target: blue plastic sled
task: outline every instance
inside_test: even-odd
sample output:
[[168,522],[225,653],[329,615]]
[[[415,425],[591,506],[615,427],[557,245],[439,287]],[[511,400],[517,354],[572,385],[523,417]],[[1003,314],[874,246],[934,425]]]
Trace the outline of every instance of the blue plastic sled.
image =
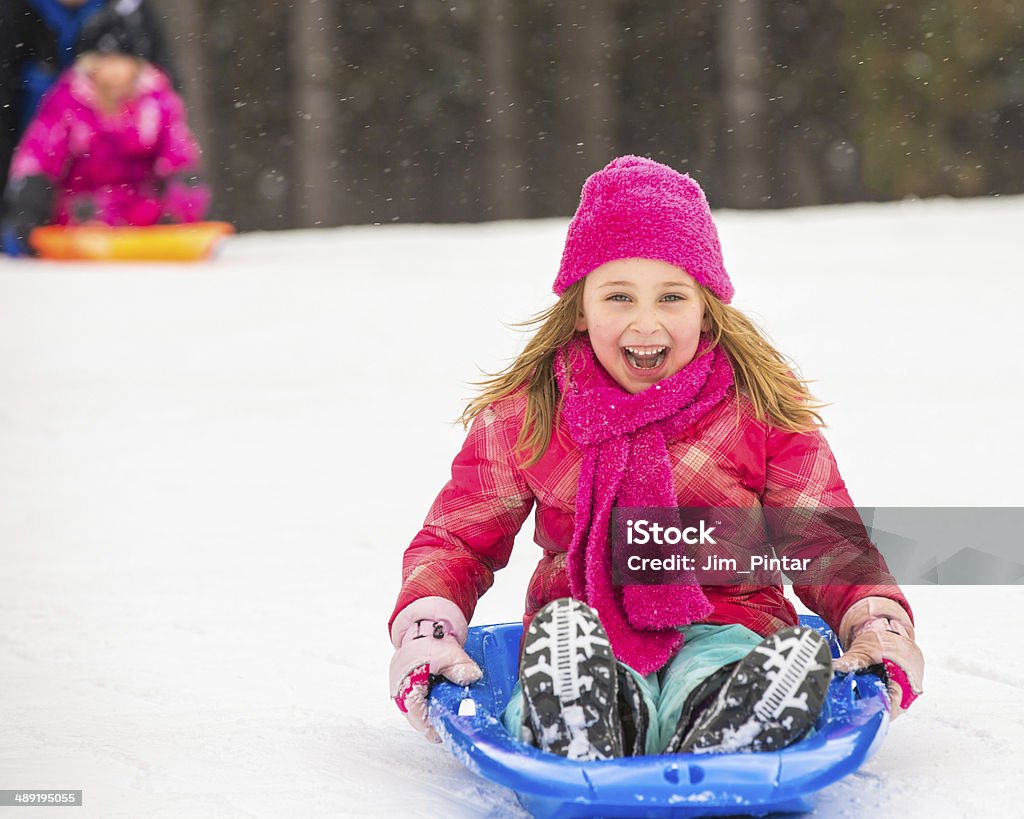
[[[545,753],[511,738],[499,719],[517,680],[521,623],[471,628],[465,650],[485,669],[484,678],[467,689],[445,682],[432,690],[429,713],[448,748],[473,772],[515,791],[521,804],[536,817],[685,817],[808,811],[812,806],[809,795],[855,771],[879,746],[888,729],[889,705],[883,682],[874,675],[847,675],[835,677],[814,735],[778,752],[737,754],[648,756],[580,763]],[[803,616],[800,621],[827,636],[834,656],[839,656],[839,642],[819,617]]]

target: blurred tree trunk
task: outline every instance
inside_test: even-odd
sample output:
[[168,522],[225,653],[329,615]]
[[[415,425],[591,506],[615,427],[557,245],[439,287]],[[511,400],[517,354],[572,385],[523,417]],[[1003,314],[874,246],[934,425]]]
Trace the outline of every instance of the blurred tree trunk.
[[338,176],[339,169],[335,135],[336,105],[337,96],[332,85],[335,38],[334,16],[329,0],[296,0],[289,16],[289,54],[291,62],[291,107],[295,153],[294,206],[293,227],[308,227],[337,224]]
[[555,102],[559,126],[555,136],[567,199],[565,203],[569,213],[576,208],[579,187],[586,176],[598,170],[612,158],[616,152],[615,139],[616,91],[614,77],[614,43],[619,36],[613,29],[615,0],[566,0],[555,5],[560,40],[558,74],[555,85]]
[[287,228],[292,226],[292,181],[295,150],[292,130],[294,105],[291,99],[288,30],[291,8],[264,0],[248,5],[243,9],[225,0],[212,0],[202,4],[203,25],[212,127],[218,132],[213,155],[218,167],[217,210],[242,230]]
[[518,83],[519,70],[516,62],[518,29],[514,25],[515,0],[491,0],[480,17],[480,40],[485,84],[483,101],[485,136],[484,147],[485,189],[489,191],[488,216],[497,219],[526,217],[527,163],[523,153],[524,140],[523,127],[524,108]]
[[203,3],[198,0],[178,0],[174,3],[164,2],[153,8],[159,14],[175,62],[178,67],[182,86],[182,95],[187,106],[189,123],[203,151],[203,170],[205,176],[214,191],[221,186],[218,177],[219,166],[215,159],[216,134],[210,114],[209,87],[212,79],[208,76],[204,42],[205,27],[202,13]]
[[859,158],[852,139],[853,117],[848,93],[840,73],[838,60],[844,27],[843,12],[835,0],[813,3],[790,3],[774,5],[765,10],[764,25],[771,58],[763,88],[770,103],[770,160],[775,171],[772,187],[772,205],[777,206],[798,205],[803,206],[863,199]]
[[723,149],[719,154],[719,168],[725,179],[722,188],[724,204],[735,207],[764,207],[771,197],[771,180],[766,158],[766,99],[763,87],[765,51],[762,10],[757,0],[722,0],[719,20],[718,61],[721,75],[722,121],[720,130]]

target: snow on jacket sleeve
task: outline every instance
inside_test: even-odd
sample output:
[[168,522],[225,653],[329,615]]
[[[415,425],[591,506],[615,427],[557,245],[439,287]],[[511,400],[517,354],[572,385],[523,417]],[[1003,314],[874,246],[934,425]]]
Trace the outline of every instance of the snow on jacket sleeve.
[[399,612],[415,599],[439,595],[456,603],[470,621],[479,597],[492,585],[494,572],[507,564],[515,537],[533,506],[534,497],[514,458],[514,445],[518,432],[514,417],[503,412],[501,402],[486,408],[474,419],[464,444],[453,463],[451,477],[431,507],[423,527],[404,553],[402,588],[388,627]]
[[198,170],[199,148],[187,124],[187,114],[181,97],[170,87],[169,82],[160,90],[159,97],[164,120],[159,151],[155,161],[154,171],[160,176],[166,177],[183,170]]
[[821,432],[793,433],[768,427],[766,484],[762,500],[773,545],[778,555],[796,559],[810,559],[804,572],[789,573],[793,580],[795,593],[810,609],[817,612],[835,631],[849,607],[862,598],[876,596],[894,599],[913,617],[910,607],[869,536],[848,494],[829,446]]
[[208,187],[199,180],[199,169],[200,148],[188,126],[185,106],[179,95],[168,86],[159,94],[164,122],[158,152],[154,162],[154,170],[157,176],[166,181],[163,206],[165,214],[177,222],[199,222],[205,215],[209,207],[211,196]]
[[68,159],[71,113],[68,109],[69,96],[66,89],[69,79],[67,72],[44,97],[38,111],[26,129],[13,156],[10,169],[10,181],[32,176],[43,175],[62,185]]

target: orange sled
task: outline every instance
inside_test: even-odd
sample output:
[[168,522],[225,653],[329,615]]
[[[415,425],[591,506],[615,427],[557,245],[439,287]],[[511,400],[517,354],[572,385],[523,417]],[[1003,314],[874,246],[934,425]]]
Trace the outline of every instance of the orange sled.
[[199,222],[195,223],[137,227],[81,226],[47,226],[34,229],[30,236],[30,242],[41,258],[55,260],[126,261],[197,261],[208,257],[224,237],[234,232],[233,225],[223,222]]

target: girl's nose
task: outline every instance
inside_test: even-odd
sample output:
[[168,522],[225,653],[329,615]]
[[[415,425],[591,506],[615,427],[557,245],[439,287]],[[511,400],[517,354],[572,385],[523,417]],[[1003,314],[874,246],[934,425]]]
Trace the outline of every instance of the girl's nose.
[[643,334],[655,334],[661,327],[660,316],[655,308],[638,308],[634,315],[632,324],[634,329]]

